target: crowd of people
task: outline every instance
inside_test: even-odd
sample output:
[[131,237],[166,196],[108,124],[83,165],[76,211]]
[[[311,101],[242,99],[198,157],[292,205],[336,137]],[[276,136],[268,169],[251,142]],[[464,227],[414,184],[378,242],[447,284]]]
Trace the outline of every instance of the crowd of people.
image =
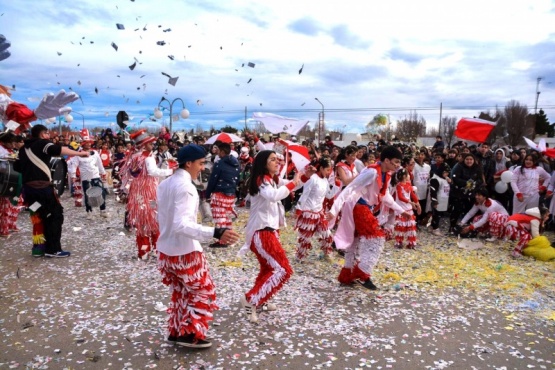
[[[17,214],[22,207],[29,208],[33,225],[33,257],[67,257],[71,252],[62,250],[60,242],[64,211],[50,183],[48,164],[53,156],[65,156],[68,164],[68,184],[77,208],[83,205],[88,218],[94,219],[96,206],[101,217],[110,217],[105,200],[112,186],[116,201],[126,204],[124,227],[136,232],[137,259],[157,258],[164,283],[171,288],[168,328],[168,340],[187,347],[202,348],[211,346],[206,335],[215,305],[215,288],[200,242],[207,242],[209,248],[226,248],[245,237],[239,255],[252,252],[261,266],[251,289],[240,296],[239,301],[250,322],[257,323],[260,311],[278,309],[271,299],[291,277],[293,270],[280,241],[280,229],[286,227],[286,212],[291,211],[295,220],[293,227],[298,235],[294,263],[302,263],[311,252],[313,237],[318,239],[320,258],[333,261],[335,252],[344,256],[345,262],[336,280],[345,285],[359,284],[369,290],[377,289],[371,276],[387,240],[396,248],[418,249],[419,233],[428,232],[434,236],[480,237],[487,241],[515,240],[512,256],[518,258],[527,253],[528,246],[553,224],[551,212],[555,205],[551,200],[555,186],[555,162],[543,153],[531,149],[502,147],[492,150],[488,142],[472,146],[460,141],[449,147],[438,136],[432,148],[413,144],[385,142],[378,134],[371,142],[338,147],[328,136],[319,146],[309,140],[296,143],[307,147],[311,163],[303,168],[297,168],[285,141],[275,135],[266,140],[253,133],[247,133],[242,142],[205,144],[206,137],[194,136],[191,143],[163,128],[157,137],[140,130],[132,134],[130,140],[106,130],[95,138],[84,130],[79,137],[64,137],[54,144],[45,125],[34,125],[27,140],[7,132],[0,137],[0,157],[19,153],[13,168],[22,173],[23,190],[18,203],[0,196],[0,237],[17,231]],[[242,236],[232,225],[240,207],[249,207],[249,218]],[[93,188],[100,188],[98,193],[89,192]]]

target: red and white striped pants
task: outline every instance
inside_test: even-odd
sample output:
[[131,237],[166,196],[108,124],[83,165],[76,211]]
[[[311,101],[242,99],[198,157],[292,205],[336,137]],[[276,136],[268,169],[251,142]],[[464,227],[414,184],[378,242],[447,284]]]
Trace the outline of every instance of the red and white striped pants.
[[246,293],[247,302],[256,306],[261,306],[279,291],[292,275],[293,271],[279,240],[279,230],[258,230],[255,233],[251,242],[250,249],[256,256],[260,265],[260,270],[254,284],[253,288]]
[[171,301],[168,310],[168,328],[170,336],[181,336],[194,333],[196,339],[205,339],[209,322],[213,320],[213,311],[217,310],[215,287],[209,272],[209,267],[202,252],[196,251],[185,255],[169,256],[159,252],[158,268],[162,275],[162,282],[170,287]]
[[234,195],[226,195],[222,193],[212,193],[211,195],[210,204],[214,223],[216,228],[231,228],[232,224],[231,219],[231,214],[235,214],[233,207],[236,199]]
[[314,235],[317,235],[320,246],[320,248],[324,254],[329,255],[332,251],[332,242],[333,240],[328,226],[328,222],[325,216],[323,208],[320,212],[304,211],[297,211],[297,218],[295,227],[298,235],[296,252],[296,256],[300,261],[307,255],[309,250],[312,248],[311,239]]

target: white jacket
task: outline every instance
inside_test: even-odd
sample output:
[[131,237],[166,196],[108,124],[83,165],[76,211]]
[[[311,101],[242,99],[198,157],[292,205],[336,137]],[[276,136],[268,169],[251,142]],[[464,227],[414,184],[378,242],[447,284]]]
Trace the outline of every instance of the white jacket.
[[472,224],[475,230],[476,229],[484,225],[488,222],[489,216],[491,213],[496,212],[504,215],[508,215],[507,211],[498,201],[491,199],[487,198],[482,204],[474,204],[470,211],[465,215],[461,222],[463,225],[467,223],[475,215],[480,211],[482,212],[482,218],[478,221]]
[[520,193],[526,196],[534,195],[538,194],[539,190],[540,182],[547,186],[550,179],[550,175],[541,167],[524,168],[521,174],[521,166],[515,168],[513,172],[513,176],[510,184],[512,188],[515,195]]
[[[268,227],[277,230],[286,225],[285,220],[285,211],[283,206],[281,200],[287,197],[295,188],[294,183],[288,180],[280,179],[279,184],[277,184],[267,175],[259,188],[259,193],[250,197],[251,206],[249,212],[249,218],[246,227],[246,236],[245,243],[239,252],[239,256],[243,256],[249,250],[252,239],[256,231],[263,229]],[[252,181],[256,181],[254,178]]]
[[157,250],[167,255],[172,256],[184,255],[196,251],[203,251],[200,241],[204,242],[209,241],[213,238],[214,231],[214,227],[204,226],[197,223],[197,216],[199,204],[199,198],[197,190],[193,184],[190,174],[186,171],[182,169],[177,169],[174,174],[160,183],[157,190],[157,206],[158,212],[157,216],[159,225],[160,235],[157,242]]
[[297,210],[306,211],[318,212],[322,211],[324,198],[331,199],[341,191],[341,187],[334,184],[330,184],[329,179],[320,177],[319,175],[315,173],[311,177],[304,185],[302,194],[296,206]]

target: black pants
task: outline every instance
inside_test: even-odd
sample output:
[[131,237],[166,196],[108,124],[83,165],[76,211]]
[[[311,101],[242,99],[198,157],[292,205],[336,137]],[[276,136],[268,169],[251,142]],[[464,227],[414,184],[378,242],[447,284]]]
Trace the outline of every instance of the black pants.
[[455,196],[453,199],[453,204],[452,210],[450,214],[450,227],[452,228],[456,226],[459,218],[464,217],[472,207],[473,205],[472,197],[460,197]]
[[62,251],[61,244],[62,227],[64,219],[63,208],[59,201],[55,188],[51,186],[44,188],[33,188],[23,184],[23,195],[25,203],[28,207],[32,207],[36,202],[41,206],[35,211],[40,217],[42,221],[44,229],[45,245],[45,253],[50,254],[54,254],[57,252]]

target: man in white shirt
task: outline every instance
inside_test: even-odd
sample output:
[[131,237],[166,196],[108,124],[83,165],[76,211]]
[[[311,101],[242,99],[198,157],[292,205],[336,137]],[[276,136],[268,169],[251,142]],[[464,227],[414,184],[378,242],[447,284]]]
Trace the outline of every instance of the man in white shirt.
[[100,215],[103,217],[108,218],[110,214],[107,213],[105,200],[107,191],[103,184],[106,179],[106,172],[98,152],[90,150],[93,142],[88,136],[85,136],[81,144],[82,150],[91,154],[87,157],[76,157],[73,159],[75,162],[75,166],[70,166],[67,171],[73,171],[70,173],[72,181],[76,181],[76,169],[79,168],[83,194],[85,195],[85,206],[88,220],[94,217],[87,193],[87,190],[92,187],[100,187],[102,190],[102,197],[103,201],[100,207]]
[[168,325],[169,334],[168,340],[181,346],[193,348],[209,348],[212,342],[205,340],[209,321],[213,320],[212,312],[217,309],[215,289],[200,241],[209,242],[214,238],[219,239],[222,244],[232,244],[238,241],[239,235],[231,229],[204,226],[197,223],[199,200],[198,192],[192,182],[204,168],[206,161],[206,152],[202,147],[195,144],[190,144],[181,148],[177,155],[178,168],[174,174],[160,183],[157,194],[157,215],[160,233],[157,243],[158,259],[158,267],[162,275],[162,282],[170,287],[171,297]]

